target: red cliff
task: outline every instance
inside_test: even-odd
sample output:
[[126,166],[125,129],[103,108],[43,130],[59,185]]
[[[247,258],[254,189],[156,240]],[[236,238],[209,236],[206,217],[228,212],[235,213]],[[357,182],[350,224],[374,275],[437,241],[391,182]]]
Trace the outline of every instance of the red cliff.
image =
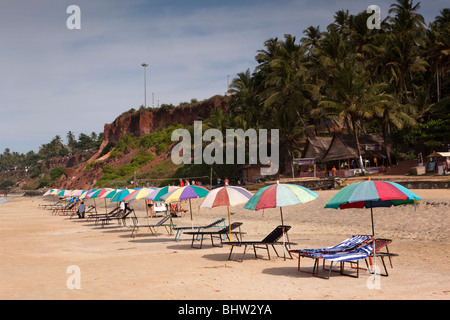
[[132,133],[137,136],[142,136],[148,134],[157,129],[163,127],[176,123],[186,125],[192,125],[194,121],[208,118],[211,110],[219,107],[225,109],[227,108],[229,97],[215,97],[200,103],[186,105],[167,110],[159,109],[144,109],[131,113],[125,113],[115,119],[113,123],[104,125],[104,142],[117,142],[122,135]]
[[[62,178],[54,186],[67,189],[91,188],[103,175],[102,170],[102,166],[106,164],[119,168],[125,164],[129,163],[138,150],[129,150],[123,154],[120,158],[108,159],[108,155],[100,158],[103,148],[110,142],[116,142],[125,134],[133,134],[136,136],[143,136],[150,133],[155,130],[176,123],[186,125],[192,125],[195,120],[202,120],[208,118],[212,109],[219,108],[226,110],[230,99],[229,97],[214,97],[210,99],[200,103],[186,105],[167,110],[161,109],[143,109],[133,112],[127,112],[119,116],[110,124],[105,124],[104,129],[104,140],[98,151],[88,161],[75,161],[77,166],[66,171]],[[160,161],[166,160],[170,153],[170,147],[167,152],[157,157],[149,164],[145,168],[155,165]],[[87,172],[85,170],[87,165],[95,160],[99,164],[100,159],[103,165],[97,164]],[[53,164],[55,166],[71,167],[66,160],[66,166],[59,164]]]

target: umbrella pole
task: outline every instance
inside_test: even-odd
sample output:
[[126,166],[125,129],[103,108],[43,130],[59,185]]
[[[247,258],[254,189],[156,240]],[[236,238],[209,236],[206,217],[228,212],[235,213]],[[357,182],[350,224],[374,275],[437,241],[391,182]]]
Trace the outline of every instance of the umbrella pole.
[[283,250],[284,260],[286,260],[286,254],[285,250],[286,248],[285,241],[286,243],[285,238],[285,233],[283,217],[282,211],[282,207],[280,207],[281,220],[282,224],[283,243]]
[[373,266],[374,280],[376,276],[376,241],[374,232],[374,228],[373,213],[372,201],[370,201],[371,205],[371,217],[372,227],[373,245]]
[[[231,220],[230,215],[229,206],[227,206],[228,217],[229,223],[229,241],[231,241]],[[231,243],[230,245],[230,251],[231,249]]]
[[191,218],[191,227],[193,231],[193,221],[192,212],[191,203],[191,199],[189,199],[190,212]]

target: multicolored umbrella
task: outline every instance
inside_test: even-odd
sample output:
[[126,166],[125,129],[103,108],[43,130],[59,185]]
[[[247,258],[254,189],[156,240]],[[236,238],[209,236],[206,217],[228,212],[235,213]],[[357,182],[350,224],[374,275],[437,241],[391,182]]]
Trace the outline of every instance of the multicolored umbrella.
[[191,219],[191,223],[193,223],[192,211],[191,204],[191,199],[202,198],[206,196],[209,192],[209,190],[203,187],[197,186],[190,185],[181,187],[168,193],[165,195],[160,197],[160,199],[166,202],[173,202],[178,201],[185,200],[189,199],[190,211]]
[[210,208],[220,206],[233,206],[246,203],[252,197],[252,193],[245,189],[241,187],[229,186],[224,186],[211,190],[206,196],[199,208]]
[[[394,182],[386,181],[373,181],[369,179],[369,180],[348,185],[338,192],[325,206],[325,208],[341,209],[358,208],[370,208],[372,227],[372,235],[375,242],[374,224],[372,207],[388,207],[415,203],[421,201],[421,198],[406,188]],[[376,250],[373,250],[374,263],[376,264]]]
[[59,191],[57,193],[58,196],[69,197],[71,196],[71,191],[69,190],[59,189]]
[[142,188],[137,190],[136,190],[124,198],[123,201],[128,201],[141,199],[146,197],[147,196],[157,188]]
[[264,187],[258,190],[247,203],[243,208],[257,211],[263,209],[279,207],[280,208],[281,220],[283,226],[284,224],[282,212],[282,207],[291,205],[302,204],[314,200],[318,197],[317,193],[309,189],[299,185],[289,184],[280,184],[277,180],[277,184]]
[[55,189],[51,189],[47,191],[46,191],[43,196],[47,196],[52,195],[52,191],[53,193]]
[[123,201],[124,198],[136,190],[132,189],[124,189],[114,194],[110,201],[113,202],[118,202]]
[[[264,187],[258,190],[247,203],[244,207],[245,209],[256,210],[279,207],[280,209],[281,221],[281,225],[284,226],[282,207],[291,205],[302,204],[314,200],[318,197],[317,193],[309,189],[299,185],[289,184],[280,184],[278,180],[276,184]],[[283,227],[283,243],[285,243],[285,233]],[[283,245],[284,259],[286,259],[285,248]]]
[[94,191],[87,196],[87,198],[93,199],[97,198],[101,198],[102,195],[110,191],[112,191],[115,189],[106,188],[102,188],[100,189],[92,189],[96,191]]
[[175,190],[179,188],[180,187],[174,186],[167,186],[165,187],[159,188],[155,190],[148,195],[144,197],[144,199],[156,201],[161,201],[161,199],[160,198],[170,192]]
[[114,195],[115,195],[123,190],[124,189],[118,188],[120,189],[113,189],[110,191],[108,191],[99,196],[99,198],[110,199],[114,197]]
[[372,230],[372,234],[374,237],[373,211],[372,207],[388,207],[415,203],[421,200],[421,198],[403,186],[394,182],[386,181],[378,181],[368,180],[351,184],[345,187],[336,194],[325,206],[325,208],[341,209],[356,208],[371,208]]
[[77,189],[79,190],[75,190],[71,191],[71,196],[73,197],[77,197],[79,198],[82,194],[85,191],[83,190]]
[[231,221],[229,207],[246,203],[252,197],[252,193],[245,189],[241,187],[229,186],[224,186],[211,190],[206,196],[199,208],[211,208],[219,206],[225,206],[227,207],[229,227],[230,235],[231,240]]

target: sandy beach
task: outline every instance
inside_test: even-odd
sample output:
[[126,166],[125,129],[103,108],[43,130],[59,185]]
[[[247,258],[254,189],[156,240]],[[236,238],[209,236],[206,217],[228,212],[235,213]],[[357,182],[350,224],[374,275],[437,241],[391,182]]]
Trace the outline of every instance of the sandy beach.
[[[98,299],[227,300],[231,299],[246,300],[351,299],[429,299],[448,300],[450,296],[449,232],[450,190],[435,190],[418,189],[411,190],[423,198],[416,209],[413,205],[374,209],[375,234],[379,237],[393,239],[388,250],[399,255],[393,258],[393,268],[388,267],[389,277],[380,277],[378,289],[368,286],[369,274],[363,270],[358,278],[352,278],[333,273],[328,281],[297,271],[297,260],[279,258],[271,251],[272,260],[268,260],[264,250],[258,252],[266,259],[256,259],[250,250],[243,262],[228,261],[229,246],[213,247],[206,240],[202,249],[191,249],[191,238],[185,234],[178,243],[160,227],[158,237],[141,230],[135,240],[131,236],[131,230],[115,223],[102,228],[92,222],[55,215],[38,205],[55,203],[55,198],[10,196],[7,203],[0,204],[0,236],[1,240],[0,279],[0,299],[61,299]],[[353,209],[345,210],[323,209],[324,205],[337,191],[320,191],[317,199],[309,203],[283,208],[284,223],[293,227],[289,232],[290,241],[298,243],[292,248],[310,248],[334,245],[354,234],[371,234],[370,210]],[[233,206],[231,222],[243,222],[242,231],[246,232],[244,240],[260,240],[281,222],[278,208],[255,212]],[[195,226],[205,224],[227,215],[226,208],[198,209],[201,199],[192,201]],[[70,288],[71,266],[79,269],[80,288]],[[139,200],[131,203],[142,223],[146,223],[143,203]],[[190,218],[188,214],[173,219],[178,226],[190,226]],[[97,200],[98,211],[104,212],[104,202]],[[308,260],[302,263],[311,269],[313,262]],[[236,248],[236,254],[242,253],[243,248]],[[153,218],[150,223],[156,223],[161,218]]]

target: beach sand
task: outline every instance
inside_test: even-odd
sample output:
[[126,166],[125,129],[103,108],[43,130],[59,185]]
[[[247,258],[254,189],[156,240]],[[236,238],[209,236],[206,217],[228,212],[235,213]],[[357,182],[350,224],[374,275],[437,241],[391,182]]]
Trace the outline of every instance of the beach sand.
[[[413,191],[424,199],[415,209],[413,205],[374,209],[375,234],[379,237],[392,239],[389,249],[400,256],[393,258],[393,268],[388,267],[389,277],[378,277],[377,287],[370,286],[372,277],[363,270],[358,278],[352,278],[333,273],[328,281],[297,271],[297,260],[279,258],[271,251],[272,260],[268,260],[264,249],[258,252],[266,259],[255,259],[251,249],[243,262],[228,261],[229,247],[212,247],[209,240],[205,240],[203,249],[191,249],[191,238],[185,234],[178,243],[161,228],[157,237],[142,230],[134,240],[130,230],[113,223],[103,229],[92,222],[52,215],[51,211],[42,209],[39,205],[56,202],[52,197],[28,197],[10,196],[8,202],[0,205],[0,253],[0,299],[148,299],[179,300],[190,299],[223,300],[236,299],[240,300],[337,299],[433,299],[448,300],[450,296],[449,232],[450,190],[428,190],[418,189]],[[292,248],[310,248],[334,245],[354,234],[371,234],[370,210],[363,209],[335,210],[322,208],[337,191],[319,191],[319,198],[306,204],[282,208],[285,224],[293,227],[289,232],[290,241],[298,243]],[[243,222],[242,231],[246,232],[244,240],[260,240],[281,222],[278,208],[257,212],[246,210],[241,207],[231,207],[231,222]],[[192,200],[194,224],[201,225],[227,216],[226,208],[198,209],[201,199]],[[76,266],[80,273],[80,289],[70,289],[74,273],[70,270],[69,266]],[[142,222],[146,223],[143,203],[139,200],[131,202]],[[179,226],[190,226],[190,218],[188,214],[173,220]],[[303,258],[302,263],[308,271],[312,269],[312,260]],[[104,212],[104,201],[97,200],[98,211]],[[235,248],[237,259],[244,249]],[[152,218],[150,222],[155,223],[161,218]]]

